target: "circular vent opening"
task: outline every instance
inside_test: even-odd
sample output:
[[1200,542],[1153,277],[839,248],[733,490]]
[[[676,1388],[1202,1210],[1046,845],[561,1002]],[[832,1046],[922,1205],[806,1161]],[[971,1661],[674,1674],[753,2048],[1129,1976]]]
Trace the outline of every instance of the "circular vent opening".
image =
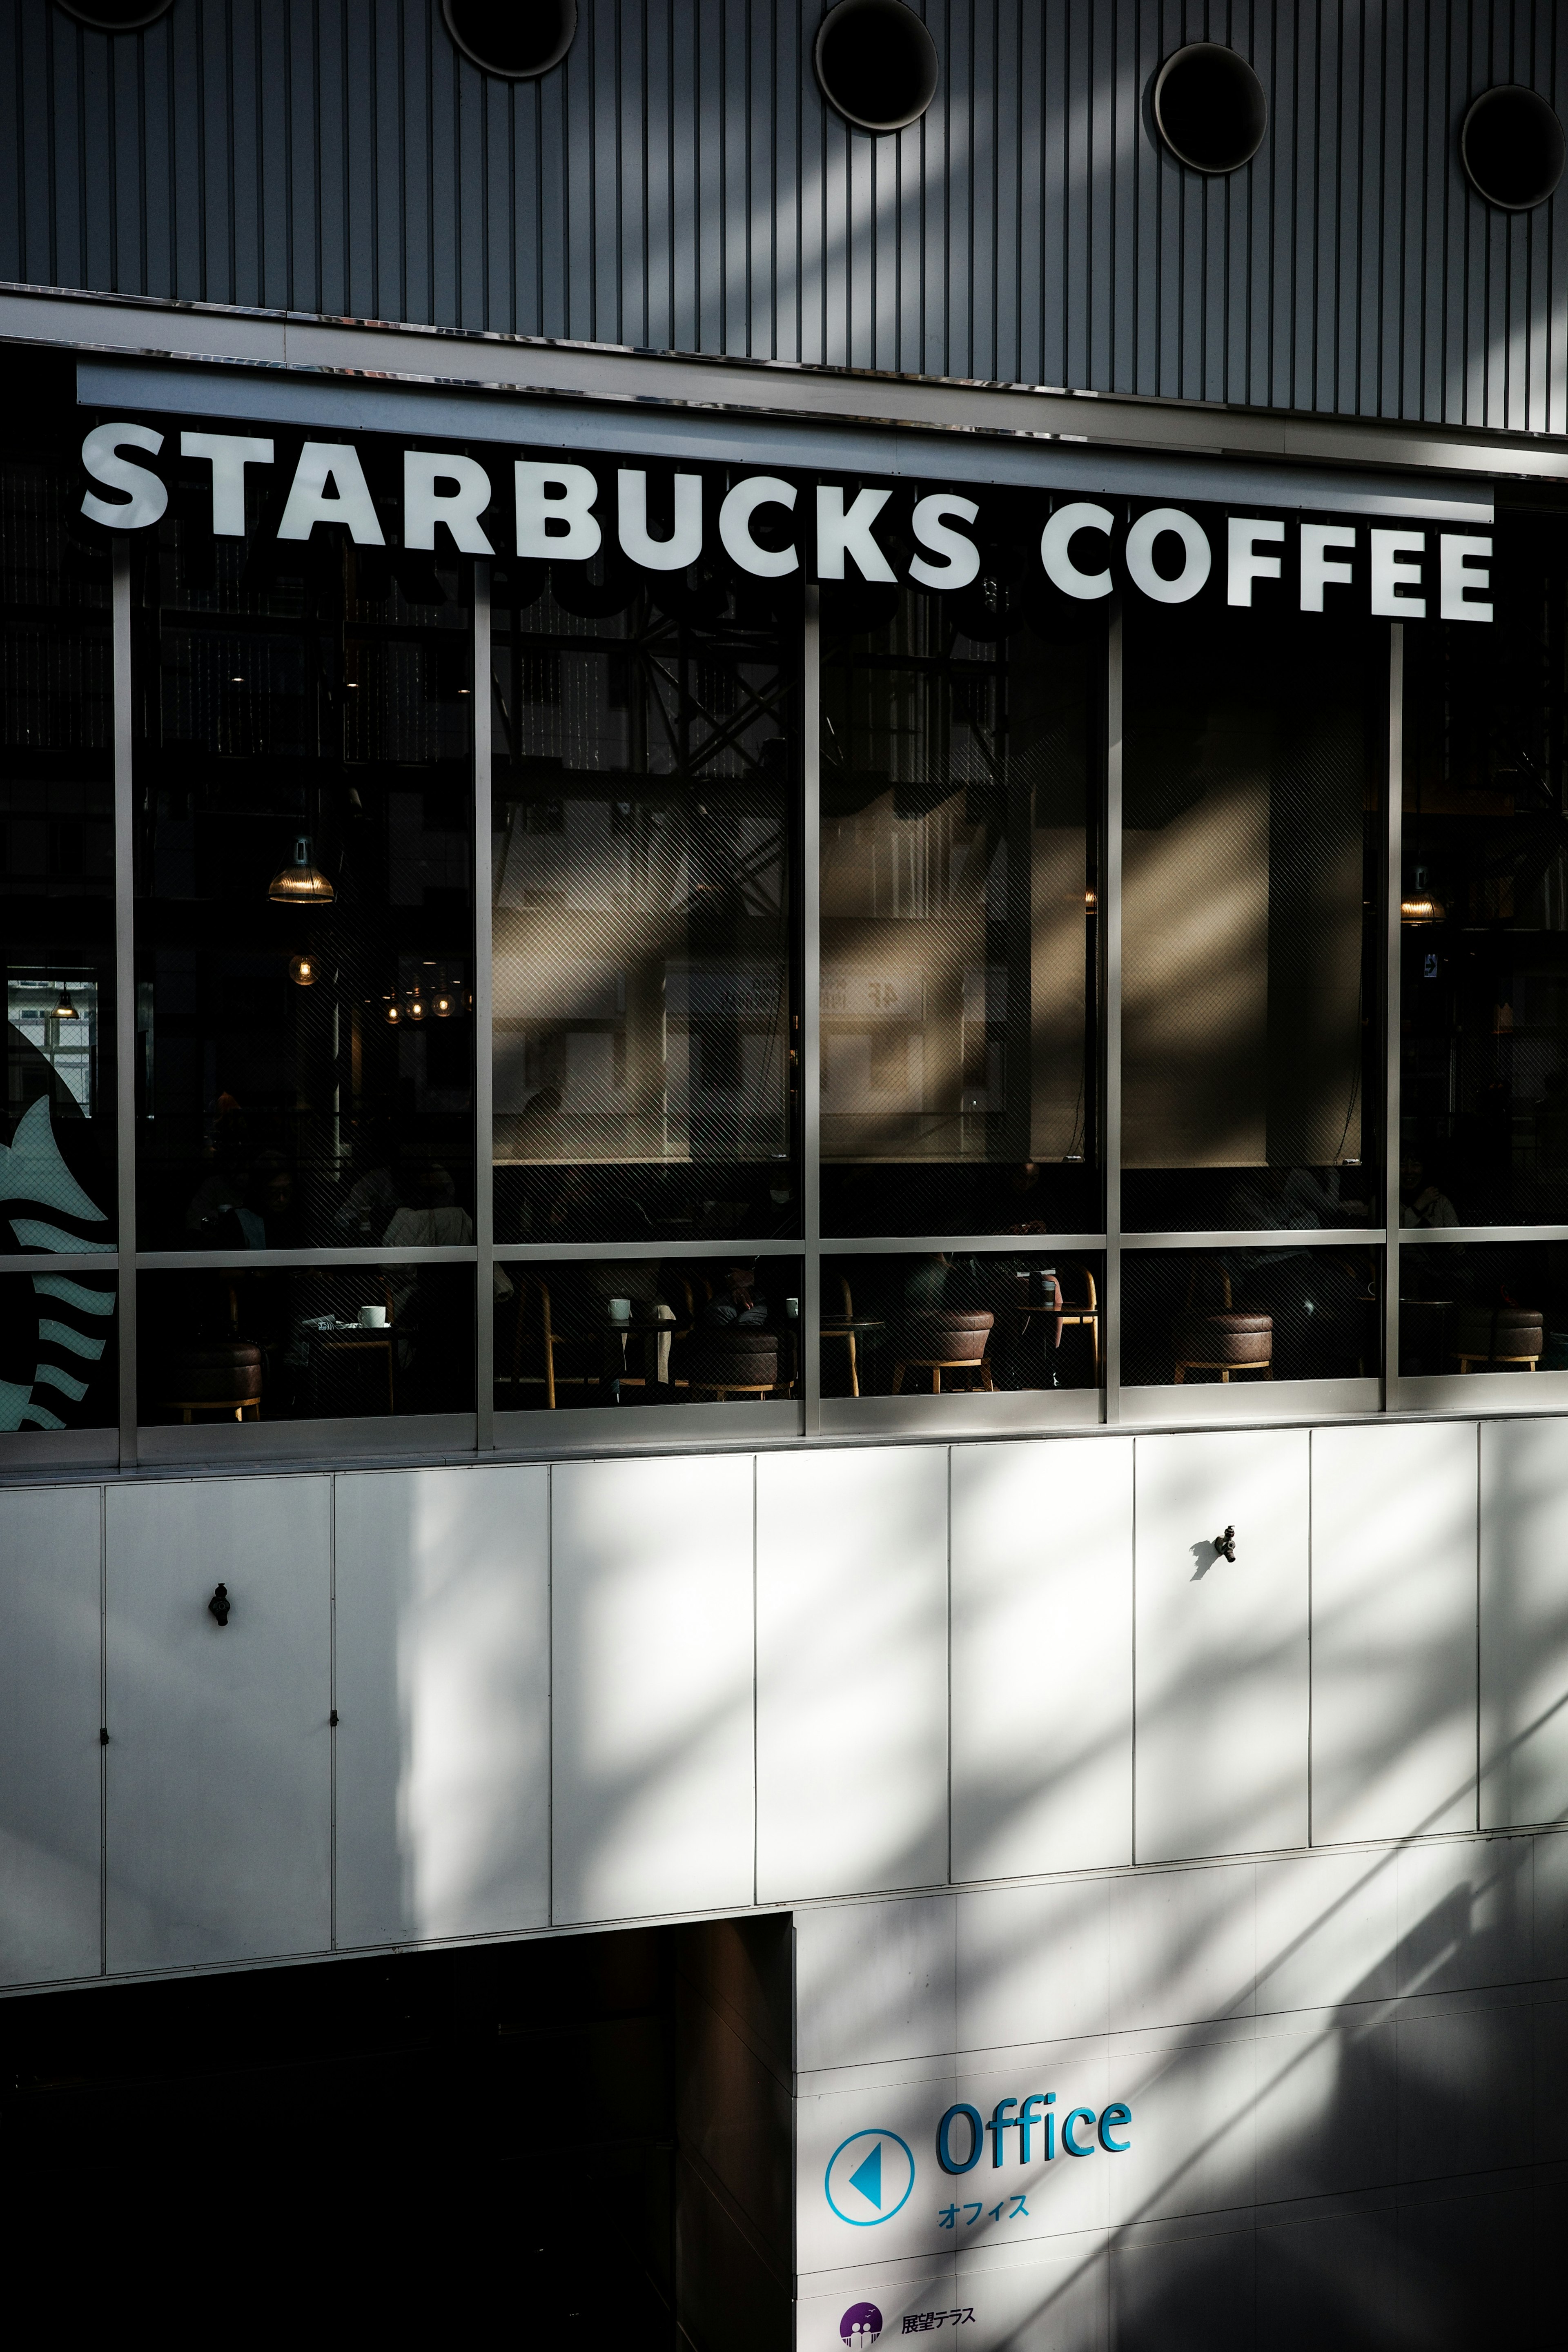
[[456,45],[486,72],[511,79],[535,78],[549,71],[563,59],[577,29],[577,0],[442,0],[444,18]]
[[1556,189],[1564,170],[1565,145],[1563,127],[1547,100],[1526,88],[1512,85],[1492,88],[1477,98],[1467,113],[1460,134],[1460,155],[1470,183],[1486,201],[1506,210],[1523,211],[1545,202]]
[[852,125],[879,133],[901,130],[920,119],[931,103],[939,83],[936,47],[925,24],[900,0],[839,0],[824,18],[816,41],[815,58],[817,79],[827,102]]
[[141,29],[152,24],[167,12],[173,0],[58,0],[64,13],[90,28],[117,33]]
[[1228,174],[1249,162],[1260,147],[1267,126],[1267,104],[1261,82],[1250,65],[1235,51],[1216,43],[1194,43],[1174,53],[1162,67],[1153,88],[1153,112],[1160,135],[1179,163],[1205,174]]

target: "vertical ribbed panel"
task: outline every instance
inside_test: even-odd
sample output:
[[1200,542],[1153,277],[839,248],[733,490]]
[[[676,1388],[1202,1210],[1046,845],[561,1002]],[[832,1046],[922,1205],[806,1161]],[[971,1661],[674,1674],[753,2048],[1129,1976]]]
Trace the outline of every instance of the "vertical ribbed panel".
[[[853,133],[821,103],[810,61],[823,0],[582,0],[579,35],[563,68],[537,84],[489,79],[454,50],[434,0],[184,0],[145,34],[111,37],[84,30],[47,0],[0,0],[0,275],[4,279],[632,344],[1501,427],[1568,431],[1568,235],[1552,236],[1568,192],[1529,216],[1494,213],[1471,194],[1458,165],[1457,131],[1468,99],[1495,81],[1530,83],[1568,114],[1568,21],[1558,0],[1442,5],[1436,0],[918,0],[942,56],[942,85],[925,121],[895,139]],[[1252,58],[1269,94],[1270,130],[1256,163],[1230,180],[1206,182],[1178,168],[1152,141],[1148,92],[1160,58],[1191,37],[1225,39]]]

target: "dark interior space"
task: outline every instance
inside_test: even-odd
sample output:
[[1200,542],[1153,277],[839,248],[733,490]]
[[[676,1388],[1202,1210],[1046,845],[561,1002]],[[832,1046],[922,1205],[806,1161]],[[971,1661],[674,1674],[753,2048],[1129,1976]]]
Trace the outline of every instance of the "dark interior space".
[[500,2315],[522,2343],[674,2345],[676,1931],[644,1930],[307,1965],[22,1997],[0,2005],[0,2138],[12,2258],[79,2322],[95,2300],[170,2316],[187,2302],[226,2333],[265,2307],[289,2311],[293,2325],[359,2330],[370,2318],[396,2331],[434,2321],[459,2341]]

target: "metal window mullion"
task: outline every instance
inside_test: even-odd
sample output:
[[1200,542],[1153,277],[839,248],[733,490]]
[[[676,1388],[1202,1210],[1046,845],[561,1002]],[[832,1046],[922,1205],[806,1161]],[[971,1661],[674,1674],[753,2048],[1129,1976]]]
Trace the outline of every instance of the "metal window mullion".
[[1403,858],[1404,705],[1404,625],[1396,622],[1390,628],[1384,899],[1385,956],[1383,1013],[1385,1082],[1384,1120],[1384,1410],[1399,1410],[1400,1199],[1399,1194],[1401,1104],[1400,1038],[1401,923],[1400,917]]
[[1108,625],[1106,689],[1106,779],[1104,828],[1099,891],[1101,953],[1102,1151],[1106,1231],[1101,1334],[1105,1421],[1119,1423],[1121,1411],[1121,888],[1123,635],[1120,601],[1112,604]]
[[137,1459],[137,1333],[135,1266],[136,1022],[134,909],[134,837],[131,571],[128,541],[121,535],[113,541],[111,566],[111,631],[114,872],[116,1183],[118,1228],[119,1456],[121,1468],[133,1467]]
[[809,1437],[820,1431],[821,1376],[820,1011],[821,991],[820,903],[820,590],[810,584],[805,588],[802,639],[800,716],[802,788],[800,904],[802,910],[798,1087],[801,1108],[803,1241],[804,1250],[801,1328],[803,1431]]
[[491,745],[492,714],[490,582],[489,564],[475,561],[472,596],[472,685],[474,874],[472,1013],[474,1064],[476,1293],[476,1440],[479,1452],[494,1448],[494,1142],[493,1136]]

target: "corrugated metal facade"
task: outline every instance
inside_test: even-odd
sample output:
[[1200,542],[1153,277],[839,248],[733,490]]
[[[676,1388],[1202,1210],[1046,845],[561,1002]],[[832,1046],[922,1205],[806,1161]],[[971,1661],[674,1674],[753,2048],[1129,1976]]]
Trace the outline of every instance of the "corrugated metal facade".
[[[924,122],[895,139],[851,133],[821,103],[809,62],[821,0],[587,0],[566,65],[535,85],[489,79],[454,49],[434,0],[185,0],[142,36],[88,33],[47,0],[0,0],[0,277],[17,281],[678,349],[1498,427],[1568,431],[1568,192],[1530,216],[1494,213],[1470,194],[1457,163],[1457,130],[1470,96],[1499,80],[1531,83],[1568,115],[1568,15],[1561,2],[1157,5],[1154,0],[922,0],[942,58],[942,89]],[[1253,58],[1269,96],[1270,131],[1255,163],[1230,181],[1202,182],[1157,150],[1149,129],[1149,84],[1162,57],[1196,37],[1225,39]]]

